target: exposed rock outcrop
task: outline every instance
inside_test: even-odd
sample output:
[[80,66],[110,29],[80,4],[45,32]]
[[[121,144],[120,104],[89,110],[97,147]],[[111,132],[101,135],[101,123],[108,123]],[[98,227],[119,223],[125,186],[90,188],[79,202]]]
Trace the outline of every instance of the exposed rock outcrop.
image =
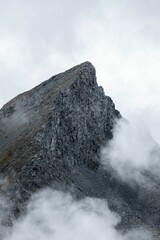
[[122,218],[122,226],[134,226],[147,225],[153,227],[155,222],[145,218],[150,214],[147,203],[144,199],[140,201],[137,189],[134,189],[117,179],[112,172],[104,170],[101,166],[99,161],[100,149],[106,141],[112,138],[112,132],[115,121],[121,117],[120,113],[116,110],[113,102],[110,97],[105,96],[103,89],[97,85],[95,69],[90,62],[85,62],[63,73],[56,75],[33,89],[18,96],[6,104],[0,111],[0,172],[2,177],[4,177],[0,183],[1,187],[1,192],[11,192],[11,195],[16,204],[15,210],[18,214],[21,203],[25,202],[29,197],[31,193],[43,187],[52,185],[60,187],[67,187],[74,190],[78,196],[91,196],[103,198],[107,198],[110,208],[120,214]]
[[116,110],[111,98],[105,96],[102,87],[98,87],[96,80],[95,68],[88,61],[65,72],[55,76],[29,91],[20,95],[12,100],[3,107],[0,112],[0,171],[8,177],[9,185],[14,183],[18,179],[25,184],[27,188],[35,190],[37,187],[41,187],[48,184],[52,181],[62,178],[65,173],[61,172],[61,167],[69,168],[77,165],[84,165],[91,169],[97,168],[99,161],[98,159],[100,146],[108,139],[112,138],[112,130],[115,119],[120,117],[120,113]]

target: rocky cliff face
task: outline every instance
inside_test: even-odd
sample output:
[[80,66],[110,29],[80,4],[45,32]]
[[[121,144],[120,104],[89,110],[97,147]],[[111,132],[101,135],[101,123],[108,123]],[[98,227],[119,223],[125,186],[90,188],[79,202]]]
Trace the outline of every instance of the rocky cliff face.
[[[148,203],[144,199],[140,200],[137,189],[133,189],[116,178],[112,172],[104,170],[101,166],[100,161],[100,149],[106,141],[112,138],[112,132],[115,121],[121,117],[120,113],[116,110],[113,102],[110,97],[105,96],[103,89],[97,85],[95,69],[90,62],[86,62],[63,73],[56,75],[33,89],[18,96],[6,104],[0,111],[0,172],[2,177],[1,186],[1,193],[10,192],[13,200],[15,213],[19,213],[22,203],[28,199],[30,194],[43,187],[53,185],[59,188],[67,188],[75,192],[79,197],[88,196],[107,198],[110,208],[120,214],[122,218],[122,226],[136,226],[143,225],[152,226],[158,221],[154,214],[152,222],[148,218],[151,212],[148,207]],[[154,208],[154,201],[151,206]]]
[[108,139],[112,138],[112,130],[115,119],[120,117],[120,113],[116,110],[111,98],[105,96],[102,87],[98,87],[96,80],[96,75],[94,67],[88,61],[63,73],[59,74],[44,82],[35,88],[18,96],[5,105],[0,112],[0,170],[7,179],[6,187],[12,187],[15,183],[19,182],[26,191],[32,191],[55,182],[74,183],[72,176],[78,166],[83,166],[90,170],[94,170],[98,168],[99,162],[99,154],[100,146]]

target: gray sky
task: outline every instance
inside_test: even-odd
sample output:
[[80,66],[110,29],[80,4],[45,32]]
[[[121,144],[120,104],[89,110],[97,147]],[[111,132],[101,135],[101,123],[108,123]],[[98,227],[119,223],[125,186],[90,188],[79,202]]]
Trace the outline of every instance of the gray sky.
[[103,86],[107,95],[111,96],[117,107],[126,118],[138,117],[144,121],[149,127],[154,138],[160,142],[160,55],[160,0],[87,0],[26,0],[0,0],[0,81],[1,85],[0,92],[0,104],[1,106],[16,95],[33,87],[48,78],[75,65],[87,60],[92,62],[97,70],[98,83]]

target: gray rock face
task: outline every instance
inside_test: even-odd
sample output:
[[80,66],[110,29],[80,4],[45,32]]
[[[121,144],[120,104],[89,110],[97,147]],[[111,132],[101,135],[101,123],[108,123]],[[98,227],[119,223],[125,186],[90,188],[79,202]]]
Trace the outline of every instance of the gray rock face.
[[[158,201],[154,200],[151,205],[147,199],[150,193],[146,193],[147,198],[139,199],[139,192],[142,189],[135,189],[117,179],[113,172],[104,170],[100,164],[100,149],[104,143],[112,138],[112,132],[115,121],[121,117],[120,113],[116,110],[113,102],[110,97],[105,96],[103,89],[97,85],[95,70],[91,63],[86,62],[63,73],[56,75],[33,89],[18,96],[6,104],[0,111],[0,172],[4,179],[0,185],[1,192],[10,192],[12,198],[15,203],[14,208],[15,214],[19,213],[21,207],[31,194],[42,187],[54,185],[60,188],[67,188],[74,191],[78,197],[90,196],[102,198],[106,198],[111,209],[119,213],[122,218],[121,227],[128,227],[146,225],[153,228],[158,226],[159,218],[158,212],[160,208]],[[159,190],[155,198],[159,195]]]
[[115,119],[120,117],[120,113],[116,110],[111,98],[105,96],[102,87],[98,87],[96,80],[96,75],[94,67],[88,61],[63,73],[59,74],[44,82],[28,92],[22,94],[12,100],[3,107],[0,112],[0,171],[8,178],[8,186],[11,187],[14,183],[18,181],[22,184],[24,189],[34,191],[55,181],[68,183],[72,181],[68,175],[68,171],[74,172],[74,167],[83,165],[92,170],[98,168],[99,162],[99,150],[101,145],[108,139],[112,138],[112,130]]

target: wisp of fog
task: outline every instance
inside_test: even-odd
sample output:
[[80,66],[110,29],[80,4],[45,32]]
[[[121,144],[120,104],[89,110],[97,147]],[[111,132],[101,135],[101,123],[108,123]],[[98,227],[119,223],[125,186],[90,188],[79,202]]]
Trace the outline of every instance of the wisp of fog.
[[148,171],[158,177],[160,172],[159,164],[160,154],[160,147],[154,140],[149,132],[147,126],[142,122],[140,120],[134,119],[129,122],[121,118],[116,124],[113,133],[113,138],[107,145],[107,146],[102,149],[101,160],[103,165],[107,170],[109,166],[110,167],[115,170],[117,174],[122,180],[131,182],[135,181],[141,183],[146,180],[143,174]]
[[144,230],[139,231],[135,230],[130,231],[124,235],[116,230],[115,227],[120,220],[120,217],[114,213],[110,211],[107,205],[107,202],[103,200],[92,198],[86,198],[82,200],[77,201],[69,194],[54,190],[50,189],[45,189],[38,193],[33,196],[29,204],[27,214],[19,219],[20,220],[15,221],[13,227],[10,232],[6,233],[5,234],[4,240],[36,240],[34,239],[43,240],[83,240],[130,240],[136,240],[137,238],[140,240],[152,240],[151,234]]

